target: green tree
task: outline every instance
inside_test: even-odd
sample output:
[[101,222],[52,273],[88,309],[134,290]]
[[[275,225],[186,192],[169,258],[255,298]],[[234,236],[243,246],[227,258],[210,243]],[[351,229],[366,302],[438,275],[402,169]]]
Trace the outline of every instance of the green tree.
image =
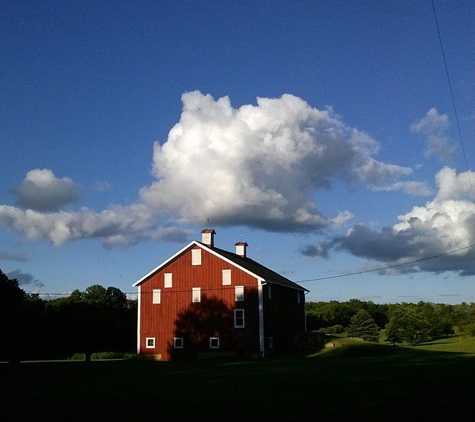
[[105,288],[99,285],[89,286],[83,293],[76,289],[68,298],[59,298],[48,303],[47,313],[51,342],[55,344],[56,352],[66,356],[77,352],[85,353],[87,361],[93,352],[108,351],[126,351],[133,350],[135,341],[136,319],[136,308],[127,299],[125,294],[119,289],[115,287]]
[[391,305],[389,322],[386,327],[386,340],[394,344],[406,342],[410,345],[413,345],[449,336],[453,333],[453,328],[451,324],[450,317],[443,306],[435,305],[428,303],[420,302],[417,304],[405,304]]
[[352,337],[359,337],[366,341],[379,342],[379,334],[380,330],[376,323],[369,313],[363,309],[361,309],[350,319],[350,323],[348,327],[348,335]]

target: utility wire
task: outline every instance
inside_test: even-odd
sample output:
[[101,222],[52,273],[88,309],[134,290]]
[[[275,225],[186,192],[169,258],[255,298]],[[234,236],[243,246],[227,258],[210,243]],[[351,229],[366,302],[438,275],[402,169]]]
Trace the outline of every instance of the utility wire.
[[403,263],[390,265],[373,269],[357,271],[358,272],[347,273],[331,276],[321,277],[312,279],[302,280],[296,281],[296,283],[301,283],[313,281],[318,281],[339,278],[346,277],[368,273],[375,272],[398,267],[407,266],[434,259],[446,256],[457,252],[475,247],[475,244],[473,244],[468,246],[440,254],[427,257]]
[[475,198],[471,178],[470,176],[468,162],[463,140],[459,119],[456,105],[453,92],[451,80],[449,72],[445,53],[440,30],[438,19],[434,2],[434,0],[431,0],[432,8],[438,36],[440,46],[445,70],[446,77],[452,102],[458,133],[459,140],[461,147],[466,169],[470,187],[470,191],[473,199]]
[[[347,277],[369,273],[395,268],[412,265],[434,259],[446,256],[465,250],[470,249],[475,247],[475,243],[467,246],[443,253],[403,263],[390,265],[383,267],[341,274],[310,279],[300,280],[295,281],[295,283],[302,283]],[[227,287],[211,287],[205,288],[201,287],[202,292],[217,290],[230,290],[235,288],[235,286]],[[58,293],[36,292],[31,292],[27,294],[34,294],[56,296],[69,296],[71,293]],[[189,293],[190,289],[182,290],[173,290],[161,289],[161,293],[169,294],[170,293]],[[139,293],[135,291],[136,292],[123,292],[124,294],[135,295]],[[150,292],[142,292],[139,294],[152,294],[151,290]]]

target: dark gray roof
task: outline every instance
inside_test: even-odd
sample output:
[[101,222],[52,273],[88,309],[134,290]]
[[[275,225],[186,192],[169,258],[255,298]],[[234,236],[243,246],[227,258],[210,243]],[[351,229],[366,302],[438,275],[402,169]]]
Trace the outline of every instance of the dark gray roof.
[[309,291],[296,283],[270,269],[247,257],[243,257],[234,253],[218,248],[204,245],[218,254],[251,272],[257,276],[272,284],[279,285],[294,289],[308,292]]

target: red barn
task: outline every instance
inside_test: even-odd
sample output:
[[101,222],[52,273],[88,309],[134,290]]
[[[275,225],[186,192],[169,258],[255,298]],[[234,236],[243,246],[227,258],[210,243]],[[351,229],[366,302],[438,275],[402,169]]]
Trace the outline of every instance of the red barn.
[[308,290],[247,257],[246,252],[247,244],[243,242],[236,243],[235,253],[216,248],[214,244],[215,230],[202,230],[202,242],[193,241],[139,280],[133,285],[138,287],[138,322],[137,347],[139,355],[152,357],[159,360],[201,356],[238,355],[247,356],[285,349],[294,336],[306,332],[305,311],[305,294]]

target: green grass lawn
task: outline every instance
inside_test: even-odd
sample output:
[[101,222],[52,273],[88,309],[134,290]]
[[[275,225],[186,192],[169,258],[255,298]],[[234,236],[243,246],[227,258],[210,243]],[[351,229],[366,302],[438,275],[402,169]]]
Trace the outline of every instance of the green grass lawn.
[[263,360],[240,361],[156,362],[131,360],[117,361],[22,363],[18,365],[0,364],[0,421],[160,421],[197,419],[215,421],[260,421],[377,420],[420,421],[444,419],[462,421],[474,420],[473,386],[475,379],[475,341],[471,338],[456,337],[412,348],[367,343],[359,340],[344,338],[333,339],[335,347],[324,349],[312,355],[267,358]]

